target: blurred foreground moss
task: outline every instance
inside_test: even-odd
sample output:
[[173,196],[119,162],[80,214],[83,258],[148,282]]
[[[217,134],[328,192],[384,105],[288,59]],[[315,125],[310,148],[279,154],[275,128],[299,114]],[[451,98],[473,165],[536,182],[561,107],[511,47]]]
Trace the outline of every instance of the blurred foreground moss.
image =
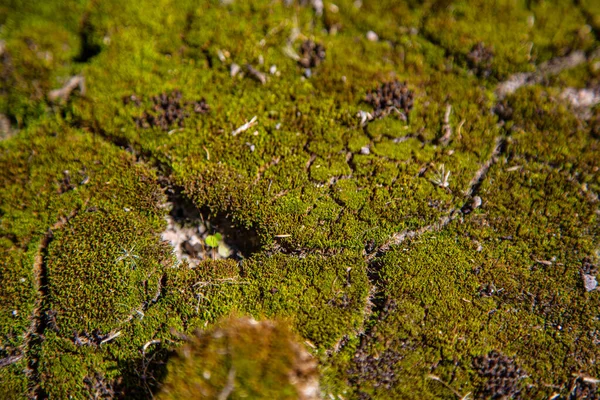
[[158,398],[163,399],[198,398],[249,398],[314,399],[319,398],[318,376],[316,360],[297,342],[295,336],[281,324],[275,324],[269,321],[258,322],[249,318],[224,320],[209,332],[198,331],[178,350],[178,355],[170,360],[167,366],[168,374]]

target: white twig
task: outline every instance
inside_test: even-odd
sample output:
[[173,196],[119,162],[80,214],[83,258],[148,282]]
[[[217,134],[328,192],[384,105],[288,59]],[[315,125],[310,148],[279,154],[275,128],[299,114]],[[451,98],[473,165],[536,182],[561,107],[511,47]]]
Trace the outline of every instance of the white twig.
[[48,93],[48,99],[51,101],[55,101],[59,99],[66,101],[72,92],[75,88],[79,88],[82,95],[85,94],[85,81],[84,77],[80,75],[77,75],[70,78],[65,84],[62,88],[53,90]]
[[221,278],[219,279],[215,279],[216,282],[200,281],[192,285],[192,287],[197,287],[219,286],[222,284],[243,285],[248,284],[250,283],[247,281],[237,281],[237,278]]
[[232,132],[232,135],[235,136],[249,129],[257,124],[256,119],[257,121],[257,117],[255,115],[250,121],[244,124]]
[[506,80],[498,84],[496,90],[497,97],[501,100],[508,95],[515,92],[518,89],[523,86],[536,84],[541,82],[549,76],[556,75],[566,69],[572,69],[588,60],[584,51],[575,51],[566,56],[554,58],[540,65],[534,72],[522,73],[516,73],[512,75]]
[[148,347],[155,344],[159,344],[161,341],[157,339],[156,339],[149,341],[143,345],[142,350],[142,351],[145,356],[146,351]]
[[441,145],[446,146],[450,141],[452,134],[452,129],[450,123],[450,116],[452,108],[452,107],[449,103],[446,107],[446,108],[443,120],[442,132],[443,134],[438,141]]
[[6,357],[2,359],[0,359],[0,368],[10,365],[19,361],[23,358],[23,355],[22,354],[18,354],[20,355]]
[[118,332],[111,334],[106,338],[101,341],[100,344],[101,345],[108,342],[113,340],[121,335],[121,331],[118,331]]
[[226,400],[233,391],[234,389],[235,373],[235,369],[236,368],[232,367],[229,371],[226,384],[222,391],[220,392],[218,396],[218,400]]
[[288,57],[296,61],[300,60],[300,57],[292,47],[289,43],[283,48],[283,53]]
[[361,110],[359,110],[358,114],[357,112],[357,117],[359,117],[361,121],[360,122],[360,126],[363,127],[367,125],[367,123],[373,120],[373,117],[371,113]]

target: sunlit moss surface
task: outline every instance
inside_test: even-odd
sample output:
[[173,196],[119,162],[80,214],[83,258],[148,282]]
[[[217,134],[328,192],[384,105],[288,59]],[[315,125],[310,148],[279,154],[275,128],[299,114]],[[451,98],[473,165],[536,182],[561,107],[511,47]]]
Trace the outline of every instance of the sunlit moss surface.
[[[334,399],[589,398],[597,395],[600,293],[587,290],[600,262],[600,105],[573,106],[563,93],[568,87],[600,92],[600,6],[595,0],[353,1],[161,1],[7,0],[0,2],[0,276],[0,398],[24,398],[176,398],[196,389],[213,398],[231,384],[230,397],[296,398],[301,393],[281,368],[292,368],[303,346],[317,359],[321,397]],[[173,198],[190,200],[203,214],[228,221],[222,237],[246,249],[242,257],[220,260],[206,259],[193,268],[177,259],[161,236]],[[377,111],[365,96],[390,81],[411,91],[410,106]],[[509,94],[498,94],[498,86],[522,72],[536,77]],[[323,47],[324,54],[303,60],[302,44],[309,40]],[[583,61],[554,70],[543,66],[579,53]],[[59,93],[72,77],[83,77],[84,85]],[[229,315],[278,320],[256,325]],[[207,369],[215,370],[213,382],[203,382]],[[230,363],[239,371],[230,379]]]

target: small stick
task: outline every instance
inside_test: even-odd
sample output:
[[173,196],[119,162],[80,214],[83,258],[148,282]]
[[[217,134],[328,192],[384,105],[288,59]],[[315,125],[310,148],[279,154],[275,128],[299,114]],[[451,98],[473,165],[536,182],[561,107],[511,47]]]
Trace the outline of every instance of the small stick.
[[231,367],[228,374],[227,381],[226,385],[225,386],[218,396],[218,400],[224,400],[228,399],[229,395],[233,392],[234,388],[235,376],[236,372],[234,367]]
[[458,139],[462,139],[462,128],[464,124],[466,121],[464,118],[459,124],[458,128],[457,129],[457,133]]
[[53,90],[48,93],[48,99],[53,102],[59,99],[66,101],[69,97],[72,92],[75,88],[79,88],[82,95],[85,94],[85,81],[84,77],[80,75],[77,75],[70,78],[65,84],[62,88]]
[[112,334],[106,338],[101,341],[100,344],[101,345],[108,342],[113,340],[121,335],[121,331],[115,332],[117,333]]
[[440,145],[446,146],[449,142],[451,138],[452,134],[452,129],[450,123],[450,116],[452,108],[452,107],[449,103],[446,107],[446,108],[443,120],[443,124],[442,128],[443,136],[439,138],[438,143],[442,144]]
[[251,77],[252,77],[259,82],[264,85],[266,82],[266,75],[256,69],[251,65],[250,64],[246,64],[246,68]]
[[434,380],[439,382],[454,393],[460,400],[465,400],[469,399],[471,393],[467,393],[467,394],[463,396],[457,391],[448,384],[440,379],[440,378],[430,373],[427,377],[430,379]]
[[257,118],[255,115],[250,121],[244,124],[232,132],[232,135],[235,136],[249,129],[258,123],[256,122]]
[[157,339],[155,339],[150,341],[149,341],[143,345],[142,350],[143,354],[145,355],[147,348],[152,345],[160,343],[161,341]]
[[0,359],[0,368],[10,365],[17,362],[23,358],[23,356],[22,354],[18,354],[20,355],[5,357],[7,358]]
[[288,57],[294,60],[295,61],[299,61],[300,59],[300,57],[295,51],[289,43],[288,43],[286,47],[283,48],[283,53]]

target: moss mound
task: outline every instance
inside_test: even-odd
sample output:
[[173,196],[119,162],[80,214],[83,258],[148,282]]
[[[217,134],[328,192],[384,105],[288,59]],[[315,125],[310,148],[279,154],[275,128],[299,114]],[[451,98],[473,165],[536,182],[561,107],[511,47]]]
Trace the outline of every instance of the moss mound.
[[170,360],[167,367],[168,373],[158,399],[198,398],[251,398],[314,399],[319,398],[318,376],[316,360],[296,342],[295,336],[282,325],[266,321],[258,322],[249,318],[223,320],[217,327],[205,332],[199,331],[186,342],[178,351],[178,355]]

